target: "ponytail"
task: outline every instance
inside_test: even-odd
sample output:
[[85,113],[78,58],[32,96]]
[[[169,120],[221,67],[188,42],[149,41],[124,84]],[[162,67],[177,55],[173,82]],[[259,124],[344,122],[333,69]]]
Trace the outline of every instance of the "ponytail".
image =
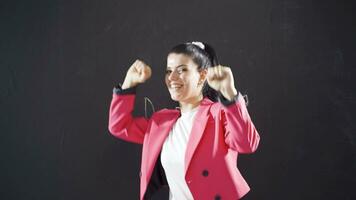
[[[204,49],[208,56],[211,64],[209,65],[211,66],[205,66],[206,69],[210,67],[213,67],[219,65],[219,62],[214,49],[209,44],[205,43],[203,43],[204,45]],[[211,100],[215,102],[218,102],[219,92],[214,89],[210,87],[207,81],[205,81],[202,91],[204,97],[208,97]]]

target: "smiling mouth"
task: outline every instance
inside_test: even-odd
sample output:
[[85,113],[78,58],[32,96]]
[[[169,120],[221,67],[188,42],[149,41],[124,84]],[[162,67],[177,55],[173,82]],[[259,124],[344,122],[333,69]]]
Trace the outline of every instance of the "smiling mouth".
[[176,85],[170,85],[170,89],[173,90],[178,90],[184,86],[182,85],[178,85],[174,84]]

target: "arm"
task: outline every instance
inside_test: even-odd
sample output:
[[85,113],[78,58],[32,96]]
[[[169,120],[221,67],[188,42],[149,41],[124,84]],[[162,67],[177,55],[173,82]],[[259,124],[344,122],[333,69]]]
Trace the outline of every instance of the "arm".
[[219,99],[222,105],[221,120],[222,120],[225,133],[225,143],[232,149],[240,153],[251,153],[255,152],[259,144],[260,137],[251,119],[246,106],[246,102],[240,92],[231,100],[221,97]]
[[119,86],[114,88],[113,95],[110,106],[109,115],[109,122],[108,127],[111,134],[118,138],[131,142],[142,144],[143,142],[145,132],[148,124],[148,120],[143,117],[133,117],[132,112],[134,108],[134,104],[136,95],[136,87],[126,88],[128,89],[123,89]]
[[121,139],[132,142],[142,144],[144,139],[144,135],[146,131],[148,124],[148,120],[143,117],[133,117],[132,112],[134,108],[134,104],[136,95],[136,88],[138,84],[143,83],[151,76],[151,68],[146,64],[142,61],[137,59],[131,66],[128,70],[122,87],[120,85],[114,88],[112,101],[111,102],[109,114],[109,123],[108,127],[111,134]]
[[238,152],[243,153],[250,153],[254,152],[257,148],[259,143],[260,137],[252,122],[246,107],[246,104],[240,92],[237,91],[234,84],[234,78],[230,67],[229,67],[219,65],[208,69],[207,80],[210,86],[214,89],[220,92],[219,100],[222,105],[220,114],[220,118],[223,124],[225,137],[225,143],[232,149]]

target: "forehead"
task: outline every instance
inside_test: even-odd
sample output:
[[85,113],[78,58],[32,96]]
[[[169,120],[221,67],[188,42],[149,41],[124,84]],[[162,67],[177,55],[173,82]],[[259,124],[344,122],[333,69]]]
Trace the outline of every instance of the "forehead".
[[190,56],[183,54],[170,53],[167,58],[167,67],[172,68],[179,67],[177,66],[183,65],[192,66],[196,65]]

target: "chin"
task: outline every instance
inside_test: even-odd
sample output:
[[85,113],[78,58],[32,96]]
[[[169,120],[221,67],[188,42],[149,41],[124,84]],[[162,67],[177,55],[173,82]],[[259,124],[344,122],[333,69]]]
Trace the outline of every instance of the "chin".
[[175,97],[171,95],[171,99],[174,101],[179,101],[179,98]]
[[174,95],[170,94],[172,95],[170,95],[172,100],[175,101],[180,101],[181,100],[180,96]]

